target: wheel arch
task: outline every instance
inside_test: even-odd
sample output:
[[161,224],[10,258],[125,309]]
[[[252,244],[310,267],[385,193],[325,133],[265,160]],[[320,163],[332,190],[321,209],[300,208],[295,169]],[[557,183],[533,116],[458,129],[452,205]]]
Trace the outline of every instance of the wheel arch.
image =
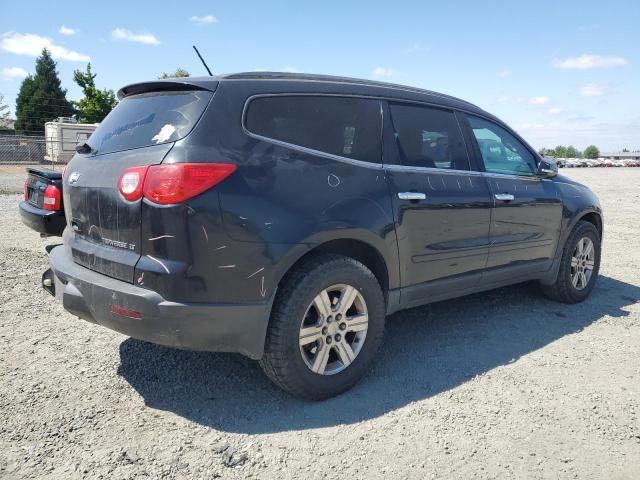
[[578,221],[585,221],[590,223],[595,226],[599,233],[601,238],[603,234],[603,222],[602,215],[598,212],[594,210],[589,211],[581,212],[577,217],[572,226],[572,229]]
[[358,261],[367,267],[374,275],[378,281],[385,297],[385,305],[388,301],[388,294],[390,287],[393,288],[393,280],[390,274],[388,262],[378,248],[363,240],[352,238],[335,238],[312,246],[304,252],[288,262],[286,267],[279,276],[278,282],[278,286],[285,282],[290,275],[305,262],[312,257],[324,254],[332,254],[348,256]]

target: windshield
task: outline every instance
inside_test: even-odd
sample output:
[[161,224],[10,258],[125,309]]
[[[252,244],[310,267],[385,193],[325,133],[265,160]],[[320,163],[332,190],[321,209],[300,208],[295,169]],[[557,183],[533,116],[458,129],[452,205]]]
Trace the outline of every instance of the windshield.
[[189,133],[202,114],[212,96],[210,91],[180,91],[178,92],[156,92],[130,96],[123,99],[117,106],[104,120],[86,142],[99,154],[106,153],[177,141]]

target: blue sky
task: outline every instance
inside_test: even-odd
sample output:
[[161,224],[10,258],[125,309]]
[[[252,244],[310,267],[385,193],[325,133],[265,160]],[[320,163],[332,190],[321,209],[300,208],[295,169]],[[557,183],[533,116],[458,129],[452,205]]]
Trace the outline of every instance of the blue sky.
[[34,55],[47,44],[57,58],[61,79],[70,99],[81,98],[81,92],[71,79],[74,68],[83,68],[90,58],[98,86],[117,89],[128,83],[155,78],[162,72],[184,67],[193,75],[206,74],[190,47],[196,44],[215,73],[258,70],[286,70],[370,78],[422,87],[458,96],[474,103],[504,119],[536,147],[572,144],[581,149],[594,142],[603,150],[640,149],[640,0],[580,1],[563,0],[527,2],[505,1],[364,1],[280,2],[130,1],[89,2],[64,1],[20,2],[0,0],[0,91],[12,108],[23,75],[34,70]]

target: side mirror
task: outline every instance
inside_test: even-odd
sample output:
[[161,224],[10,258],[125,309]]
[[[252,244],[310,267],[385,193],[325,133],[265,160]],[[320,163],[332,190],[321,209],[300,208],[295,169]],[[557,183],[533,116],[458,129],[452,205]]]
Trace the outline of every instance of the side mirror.
[[556,176],[558,173],[558,166],[556,162],[550,159],[543,157],[542,156],[538,165],[537,175],[542,178],[550,178]]

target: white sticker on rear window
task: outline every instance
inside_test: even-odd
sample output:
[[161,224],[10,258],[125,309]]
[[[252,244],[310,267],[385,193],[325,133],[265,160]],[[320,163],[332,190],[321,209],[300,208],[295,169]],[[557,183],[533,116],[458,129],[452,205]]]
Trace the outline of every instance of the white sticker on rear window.
[[177,129],[173,125],[169,124],[165,124],[160,130],[152,139],[157,144],[165,142],[170,139],[173,134]]

